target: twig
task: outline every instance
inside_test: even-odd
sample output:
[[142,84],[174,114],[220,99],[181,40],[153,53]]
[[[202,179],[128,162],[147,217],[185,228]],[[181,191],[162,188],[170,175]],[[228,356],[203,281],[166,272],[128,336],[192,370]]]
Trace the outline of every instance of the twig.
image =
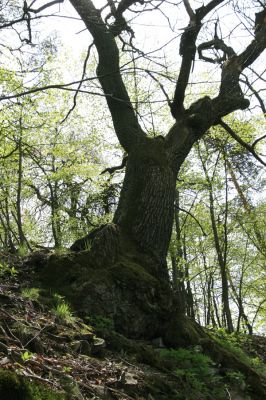
[[207,235],[202,226],[196,217],[190,212],[178,206],[176,206],[177,209],[188,214],[189,215],[196,221],[200,228],[204,236],[207,237]]
[[84,79],[86,73],[87,63],[89,59],[91,50],[94,44],[94,42],[92,42],[88,48],[87,54],[84,61],[83,68],[82,76],[77,89],[73,98],[73,105],[69,110],[66,115],[60,123],[62,124],[64,123],[75,108],[77,103],[77,97],[83,83]]
[[[26,348],[27,348],[28,345],[41,334],[42,330],[43,332],[44,330],[45,329],[50,325],[46,325],[38,331],[35,335],[35,336],[30,339],[27,343],[22,346]],[[35,327],[34,329],[36,329]]]

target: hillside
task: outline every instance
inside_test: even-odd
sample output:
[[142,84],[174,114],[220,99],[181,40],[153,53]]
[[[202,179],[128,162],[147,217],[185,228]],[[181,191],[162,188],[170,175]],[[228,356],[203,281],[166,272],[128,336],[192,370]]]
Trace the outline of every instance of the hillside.
[[[197,345],[173,350],[165,348],[160,338],[151,341],[131,340],[116,332],[110,319],[99,316],[88,316],[82,319],[73,313],[65,298],[56,293],[34,286],[36,272],[28,259],[1,253],[0,313],[1,317],[0,331],[0,398],[9,400],[68,399],[176,399],[192,400],[209,399],[263,399],[263,363],[266,357],[266,341],[264,337],[227,336],[222,332],[215,332],[216,340],[223,344],[225,351],[232,351],[232,367],[212,359],[204,353],[204,345]],[[250,370],[249,377],[234,367],[234,360],[237,356]]]

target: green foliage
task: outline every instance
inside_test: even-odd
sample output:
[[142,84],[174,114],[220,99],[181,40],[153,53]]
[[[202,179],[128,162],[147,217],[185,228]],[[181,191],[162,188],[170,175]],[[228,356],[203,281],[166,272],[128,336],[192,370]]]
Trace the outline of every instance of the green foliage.
[[55,293],[54,298],[56,304],[52,310],[53,314],[60,320],[69,324],[73,324],[75,322],[75,318],[72,313],[70,306],[65,301],[63,297]]
[[22,297],[29,300],[37,301],[39,298],[40,294],[40,290],[41,289],[32,287],[33,288],[26,288],[22,289]]
[[[160,350],[160,357],[163,363],[168,363],[168,368],[170,367],[174,374],[179,380],[179,384],[182,388],[177,395],[176,399],[185,400],[213,400],[214,398],[218,400],[224,400],[232,388],[236,388],[243,392],[247,388],[245,383],[246,379],[244,375],[237,370],[229,369],[226,370],[223,376],[220,375],[219,370],[209,357],[201,353],[201,349],[197,346],[192,349],[188,349],[180,348],[176,350],[167,350],[169,349]],[[237,347],[229,341],[228,350],[236,349]],[[232,354],[236,354],[241,355],[240,350]]]
[[164,349],[160,351],[160,356],[164,359],[170,361],[173,365],[178,375],[182,371],[187,371],[196,377],[200,377],[202,378],[210,376],[213,373],[211,368],[212,362],[210,358],[200,352],[196,351],[197,349],[190,350],[188,349],[180,348],[176,350],[170,350]]
[[232,370],[230,370],[230,369],[226,371],[226,376],[227,380],[233,384],[239,387],[243,387],[244,384],[245,386],[245,377],[241,372]]
[[16,268],[13,266],[11,266],[4,262],[0,262],[0,276],[9,275],[14,276],[12,277],[17,276],[18,272]]
[[215,340],[216,340],[226,349],[235,355],[239,359],[246,363],[251,364],[251,360],[241,348],[241,343],[243,340],[247,340],[248,339],[244,336],[233,333],[229,333],[224,329],[218,329],[216,332],[215,330],[213,336]]
[[88,322],[98,331],[101,332],[113,332],[115,329],[113,320],[100,315],[96,315],[94,316],[85,318],[89,321]]
[[22,353],[21,357],[23,362],[26,362],[30,360],[34,357],[34,354],[28,351],[24,351],[26,352]]
[[236,356],[240,360],[245,364],[255,369],[258,373],[266,375],[266,366],[256,357],[253,358],[248,356],[242,349],[243,345],[247,343],[250,339],[250,337],[246,335],[235,333],[230,334],[224,329],[219,329],[212,332],[212,336],[214,340],[215,340],[227,350]]
[[182,387],[182,395],[177,394],[177,399],[196,400],[201,400],[212,399],[215,397],[222,400],[224,397],[224,386],[221,378],[213,367],[213,363],[209,357],[201,353],[197,347],[193,349],[188,349],[180,348],[176,350],[169,350],[165,349],[160,351],[160,356],[163,362],[168,362],[176,377],[180,380],[180,384]]
[[28,253],[28,249],[26,245],[27,244],[22,244],[24,245],[20,245],[18,248],[18,252],[17,250],[19,256],[23,257],[27,255]]
[[65,366],[64,366],[62,370],[63,370],[64,373],[68,373],[71,372],[72,368],[73,367]]

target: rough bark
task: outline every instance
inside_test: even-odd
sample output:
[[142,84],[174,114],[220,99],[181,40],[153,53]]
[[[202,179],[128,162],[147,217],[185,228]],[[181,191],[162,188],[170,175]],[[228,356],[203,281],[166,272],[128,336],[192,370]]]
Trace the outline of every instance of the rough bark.
[[174,202],[176,174],[169,162],[169,155],[163,138],[156,138],[154,139],[146,139],[141,146],[136,146],[133,151],[129,153],[125,178],[117,210],[114,217],[114,222],[120,226],[123,232],[136,242],[138,246],[146,251],[149,251],[163,261],[167,254],[172,228],[174,208]]

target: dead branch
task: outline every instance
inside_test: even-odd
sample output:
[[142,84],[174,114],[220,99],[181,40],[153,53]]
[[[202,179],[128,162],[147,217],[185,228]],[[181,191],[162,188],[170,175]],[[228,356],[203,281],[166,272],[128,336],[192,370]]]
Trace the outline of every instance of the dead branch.
[[101,175],[107,172],[111,175],[112,174],[116,171],[119,170],[123,169],[126,165],[128,158],[128,156],[125,156],[122,161],[121,165],[108,168],[107,168],[101,172]]

